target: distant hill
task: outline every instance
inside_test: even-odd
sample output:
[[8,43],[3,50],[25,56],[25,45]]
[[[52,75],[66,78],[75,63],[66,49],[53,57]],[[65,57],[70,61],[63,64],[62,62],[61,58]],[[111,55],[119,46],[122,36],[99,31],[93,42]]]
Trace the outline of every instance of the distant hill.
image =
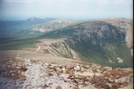
[[34,17],[32,17],[26,20],[22,21],[20,25],[25,26],[23,27],[27,28],[33,25],[45,23],[49,21],[56,20],[53,18],[48,18],[42,19]]
[[48,18],[42,19],[34,17],[32,17],[26,20],[18,21],[0,21],[0,37],[8,37],[10,34],[11,33],[19,30],[26,29],[31,26],[34,25],[48,22],[49,21],[56,20],[53,18]]
[[44,32],[53,31],[54,30],[63,28],[68,26],[73,25],[77,23],[78,23],[78,21],[72,20],[52,20],[54,21],[50,21],[46,23],[35,25],[31,26],[28,30],[33,31]]
[[[37,24],[31,26],[25,29],[18,30],[13,32],[14,33],[9,34],[11,38],[12,37],[37,37],[51,31],[58,30],[62,28],[77,24],[83,21],[69,20],[51,20],[53,21],[49,21],[45,23]],[[29,18],[27,22],[30,21],[29,24],[32,20],[32,17],[30,20]]]

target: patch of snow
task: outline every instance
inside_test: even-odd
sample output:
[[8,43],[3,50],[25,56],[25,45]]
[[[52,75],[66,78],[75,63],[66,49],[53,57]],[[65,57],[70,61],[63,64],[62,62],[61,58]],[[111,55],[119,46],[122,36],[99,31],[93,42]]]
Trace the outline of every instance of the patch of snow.
[[131,54],[133,57],[133,49],[131,49]]
[[118,57],[118,59],[117,57],[118,63],[122,63],[123,61],[124,60]]

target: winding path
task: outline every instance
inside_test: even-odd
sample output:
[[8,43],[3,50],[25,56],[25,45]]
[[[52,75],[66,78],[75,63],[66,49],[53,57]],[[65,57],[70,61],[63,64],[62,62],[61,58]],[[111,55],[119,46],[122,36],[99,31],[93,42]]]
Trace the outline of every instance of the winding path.
[[40,48],[39,44],[37,44],[38,48],[37,49],[37,53],[39,51],[41,47]]

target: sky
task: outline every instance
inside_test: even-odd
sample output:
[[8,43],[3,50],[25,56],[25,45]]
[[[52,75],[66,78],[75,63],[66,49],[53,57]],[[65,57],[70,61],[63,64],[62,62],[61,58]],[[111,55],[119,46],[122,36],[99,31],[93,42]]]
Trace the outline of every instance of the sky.
[[127,18],[132,18],[132,0],[0,0],[0,20],[23,20],[27,19],[31,17],[45,18],[49,18],[66,19],[89,19],[108,18],[120,18],[118,17]]

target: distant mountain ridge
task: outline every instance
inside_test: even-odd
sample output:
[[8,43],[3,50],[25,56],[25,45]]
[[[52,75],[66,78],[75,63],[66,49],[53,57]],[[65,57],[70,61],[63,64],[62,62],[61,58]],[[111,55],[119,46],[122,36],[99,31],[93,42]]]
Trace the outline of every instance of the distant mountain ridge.
[[[24,29],[17,30],[13,32],[8,34],[8,37],[37,37],[42,35],[48,32],[55,30],[59,30],[59,29],[67,27],[73,25],[77,24],[82,22],[83,21],[71,20],[52,20],[44,23],[38,24],[36,24],[31,26]],[[34,19],[35,18],[29,18],[27,22],[31,23]],[[48,20],[50,20],[49,18]]]
[[53,18],[49,18],[41,19],[36,17],[32,17],[28,19],[23,21],[22,24],[22,25],[26,25],[26,28],[32,26],[32,25],[41,24],[49,21],[56,20]]
[[31,26],[29,29],[29,30],[34,31],[46,32],[49,31],[56,29],[60,29],[71,25],[77,23],[77,21],[73,20],[52,20],[54,21],[50,21],[46,23],[35,25]]
[[41,19],[36,17],[32,17],[26,20],[16,21],[0,21],[0,28],[1,34],[0,32],[0,37],[8,37],[9,33],[11,33],[15,31],[25,29],[33,25],[44,23],[50,21],[55,20],[55,18],[49,18]]

